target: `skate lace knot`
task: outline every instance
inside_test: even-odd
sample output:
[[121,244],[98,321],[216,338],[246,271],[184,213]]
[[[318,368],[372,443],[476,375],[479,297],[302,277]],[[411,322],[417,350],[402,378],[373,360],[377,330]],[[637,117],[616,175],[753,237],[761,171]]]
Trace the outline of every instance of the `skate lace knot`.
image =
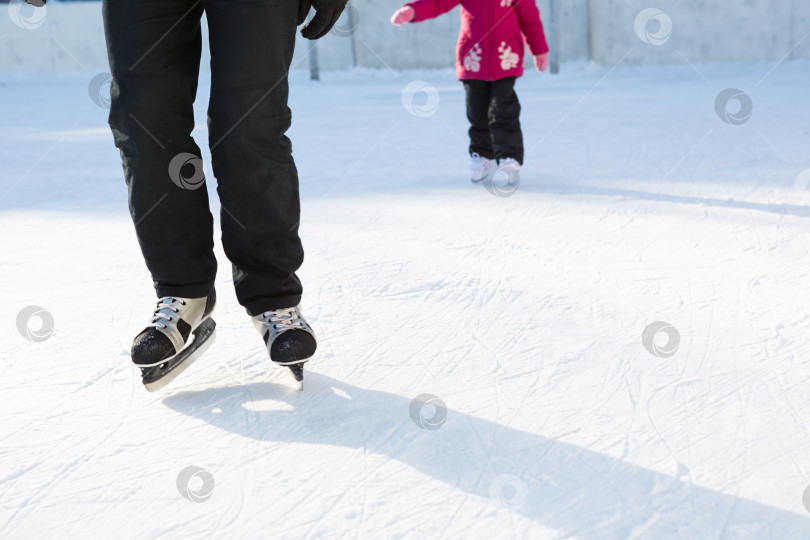
[[278,330],[284,329],[295,328],[303,329],[303,325],[301,319],[295,307],[283,309],[266,311],[261,316],[265,324],[269,325]]
[[173,317],[171,313],[177,313],[181,310],[173,304],[177,303],[182,306],[186,306],[186,301],[181,298],[168,296],[166,297],[162,297],[158,300],[156,308],[151,317],[150,322],[147,327],[152,327],[165,329],[169,326],[161,320],[172,321]]

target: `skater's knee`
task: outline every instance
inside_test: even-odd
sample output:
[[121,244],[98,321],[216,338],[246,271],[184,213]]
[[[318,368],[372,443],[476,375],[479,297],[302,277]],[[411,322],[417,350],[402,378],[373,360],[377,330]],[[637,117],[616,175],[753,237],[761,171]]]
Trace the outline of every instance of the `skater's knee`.
[[249,87],[223,88],[222,85],[212,90],[208,119],[212,137],[221,137],[228,133],[243,134],[254,136],[268,133],[272,136],[283,134],[290,126],[291,112],[288,106],[288,90],[285,84],[259,84]]
[[148,137],[154,139],[168,141],[177,139],[180,134],[189,134],[194,127],[193,112],[194,91],[191,89],[176,85],[176,81],[168,80],[169,76],[147,75],[126,75],[114,77],[111,84],[109,124],[114,130],[135,138]]
[[285,135],[291,124],[291,112],[287,106],[276,107],[259,104],[253,107],[241,103],[223,103],[209,108],[209,134],[212,152],[216,155],[221,154],[240,154],[246,152],[255,152],[266,154],[269,150],[278,158],[291,151],[289,139]]

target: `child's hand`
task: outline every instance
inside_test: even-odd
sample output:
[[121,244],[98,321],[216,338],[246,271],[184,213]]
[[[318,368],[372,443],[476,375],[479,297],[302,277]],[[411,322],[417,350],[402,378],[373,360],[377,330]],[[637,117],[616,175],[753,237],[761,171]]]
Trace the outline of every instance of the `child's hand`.
[[400,26],[414,19],[415,11],[412,7],[408,6],[404,6],[397,11],[391,18],[391,23],[396,26]]
[[539,72],[543,72],[547,70],[548,66],[548,53],[534,56],[534,61],[536,68]]

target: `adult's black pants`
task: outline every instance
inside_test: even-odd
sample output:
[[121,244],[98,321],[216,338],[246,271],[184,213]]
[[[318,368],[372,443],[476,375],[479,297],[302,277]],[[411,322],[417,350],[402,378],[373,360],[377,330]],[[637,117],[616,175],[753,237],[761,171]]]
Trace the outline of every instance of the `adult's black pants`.
[[516,77],[508,77],[493,81],[475,80],[463,80],[465,90],[467,114],[470,125],[469,133],[470,141],[469,151],[489,159],[513,158],[522,164],[524,156],[523,139],[519,118],[521,108],[514,88]]
[[237,298],[250,314],[298,305],[303,287],[295,273],[303,261],[303,250],[298,233],[300,209],[297,171],[293,160],[290,140],[284,135],[291,123],[287,76],[293,53],[297,19],[298,0],[103,0],[103,15],[112,76],[110,122],[116,146],[120,149],[129,196],[129,206],[141,250],[159,296],[203,297],[213,288],[217,265],[213,250],[213,219],[203,178],[201,152],[191,135],[194,126],[193,107],[197,88],[202,42],[200,19],[204,13],[208,21],[211,56],[211,94],[208,111],[209,144],[221,207],[222,244],[232,266]]

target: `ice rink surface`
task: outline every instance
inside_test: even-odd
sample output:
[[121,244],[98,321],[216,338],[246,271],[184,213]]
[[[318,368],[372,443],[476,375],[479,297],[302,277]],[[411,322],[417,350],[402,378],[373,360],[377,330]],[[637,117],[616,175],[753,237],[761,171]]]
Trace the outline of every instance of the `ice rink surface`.
[[[4,538],[132,537],[419,538],[749,538],[798,539],[810,537],[810,349],[810,101],[810,62],[652,67],[566,65],[560,77],[530,73],[517,83],[527,153],[521,183],[513,193],[473,185],[468,181],[463,90],[451,71],[327,73],[316,83],[297,71],[291,79],[292,137],[302,191],[303,311],[319,336],[319,352],[307,366],[306,390],[297,393],[286,370],[270,365],[259,336],[233,295],[231,270],[218,242],[218,339],[204,356],[163,392],[146,393],[129,359],[129,344],[151,315],[155,297],[129,218],[120,159],[106,124],[107,110],[92,100],[87,88],[95,73],[50,76],[0,75],[0,368],[0,535]],[[203,79],[197,105],[196,140],[204,147],[208,80]],[[217,205],[207,152],[208,189]],[[727,88],[740,89],[726,104],[720,96]]]

